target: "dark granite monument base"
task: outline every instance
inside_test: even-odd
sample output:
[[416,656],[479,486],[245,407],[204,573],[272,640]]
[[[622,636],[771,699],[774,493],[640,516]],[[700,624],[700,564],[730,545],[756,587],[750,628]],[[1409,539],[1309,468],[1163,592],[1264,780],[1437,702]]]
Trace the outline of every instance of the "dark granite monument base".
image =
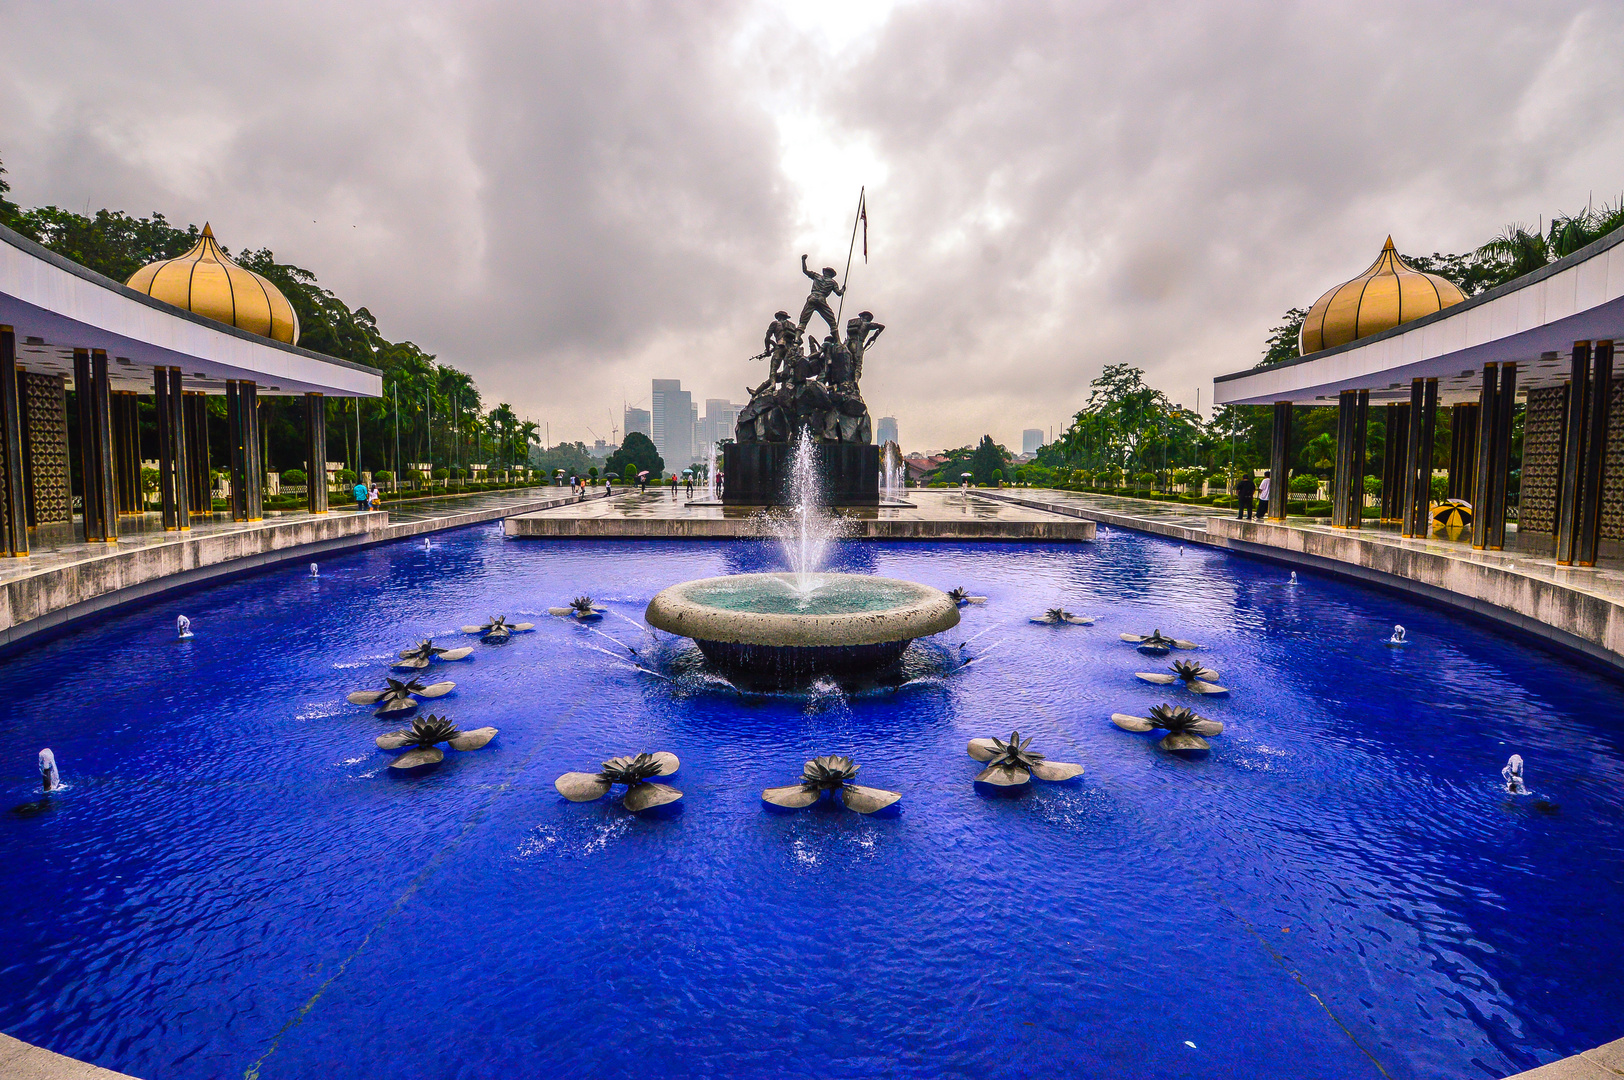
[[[788,482],[792,471],[793,443],[734,443],[723,445],[723,504],[728,505],[784,505],[789,501]],[[871,506],[879,504],[880,449],[872,444],[820,443],[818,449],[824,501],[831,506]]]

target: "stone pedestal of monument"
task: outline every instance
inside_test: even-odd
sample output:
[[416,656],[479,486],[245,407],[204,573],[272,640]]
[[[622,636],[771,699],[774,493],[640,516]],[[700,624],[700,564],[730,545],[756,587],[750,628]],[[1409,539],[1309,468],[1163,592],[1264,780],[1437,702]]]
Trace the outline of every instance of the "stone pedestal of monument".
[[[790,500],[789,484],[794,450],[792,443],[754,442],[724,444],[723,449],[723,504],[728,505],[786,505]],[[879,504],[880,448],[872,444],[820,443],[817,448],[823,501],[828,506],[874,506]]]

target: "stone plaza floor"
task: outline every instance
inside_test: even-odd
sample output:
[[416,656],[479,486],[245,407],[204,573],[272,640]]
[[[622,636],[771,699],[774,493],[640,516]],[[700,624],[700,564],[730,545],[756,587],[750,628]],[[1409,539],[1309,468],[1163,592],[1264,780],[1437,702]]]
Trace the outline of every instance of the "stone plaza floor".
[[[888,540],[1085,541],[1094,539],[1094,521],[1038,507],[1017,505],[955,490],[909,490],[904,501],[876,507],[842,507],[835,510],[847,537]],[[632,492],[592,502],[565,505],[505,519],[507,535],[518,538],[751,538],[772,535],[760,508],[724,506],[689,501],[681,491],[655,490],[646,493]]]

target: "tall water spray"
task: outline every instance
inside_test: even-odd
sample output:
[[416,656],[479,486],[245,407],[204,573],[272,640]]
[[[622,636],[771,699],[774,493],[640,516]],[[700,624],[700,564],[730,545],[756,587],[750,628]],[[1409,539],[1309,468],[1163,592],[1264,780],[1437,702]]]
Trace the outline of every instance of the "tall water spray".
[[827,544],[835,535],[834,523],[824,512],[817,457],[817,446],[808,428],[802,428],[795,443],[790,476],[790,517],[786,525],[777,530],[793,579],[793,588],[803,596],[817,589],[823,582],[816,574],[822,567]]
[[707,444],[706,459],[706,502],[717,502],[716,469],[716,445],[713,441]]
[[900,451],[894,443],[887,443],[883,451],[883,484],[886,501],[898,501],[902,496],[903,483],[902,474],[902,464]]

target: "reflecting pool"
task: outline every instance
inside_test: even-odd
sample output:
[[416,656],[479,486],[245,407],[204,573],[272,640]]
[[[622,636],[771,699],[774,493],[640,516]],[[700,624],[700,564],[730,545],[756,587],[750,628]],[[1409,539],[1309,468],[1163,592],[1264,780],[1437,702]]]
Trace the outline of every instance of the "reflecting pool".
[[[143,1077],[736,1076],[1499,1077],[1623,1034],[1624,735],[1618,683],[1443,610],[1277,566],[1111,529],[1092,545],[836,544],[829,567],[985,594],[954,630],[911,646],[901,676],[863,691],[820,682],[810,694],[743,694],[704,668],[690,643],[639,626],[648,599],[679,580],[783,568],[771,543],[504,541],[493,526],[332,557],[173,596],[39,645],[0,663],[10,700],[0,730],[0,840],[0,1031]],[[380,684],[391,656],[424,637],[476,651],[418,674],[458,685],[420,710],[500,732],[485,748],[403,776],[372,740],[392,727],[344,695]],[[640,750],[675,752],[681,811],[639,819],[614,800],[570,805],[552,787],[555,776]],[[852,754],[864,783],[903,794],[899,812],[862,818],[828,802],[799,813],[769,812],[760,790],[791,782],[813,754]],[[966,741],[1016,729],[1084,775],[1007,798],[978,793]],[[1166,701],[1224,722],[1205,758],[1178,758],[1108,720]],[[1189,656],[1215,668],[1231,696],[1212,700],[1133,678]],[[1202,643],[1202,651],[1146,658],[1117,636],[1158,630]],[[497,647],[456,632],[494,613],[538,624]],[[67,788],[41,805],[34,762],[51,747]],[[591,625],[545,613],[585,593],[609,611]],[[1499,770],[1520,753],[1531,796],[1508,797]],[[1028,617],[1061,605],[1097,624],[1037,626]],[[179,613],[196,636],[174,640]]]

